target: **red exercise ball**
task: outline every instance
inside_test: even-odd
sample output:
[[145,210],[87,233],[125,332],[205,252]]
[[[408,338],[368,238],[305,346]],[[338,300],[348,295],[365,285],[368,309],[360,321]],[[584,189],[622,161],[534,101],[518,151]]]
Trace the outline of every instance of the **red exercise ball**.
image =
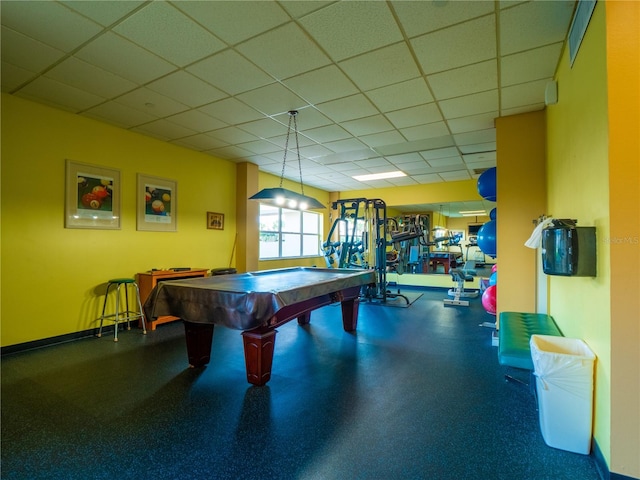
[[488,313],[492,315],[496,315],[497,307],[497,285],[491,285],[483,292],[482,297],[482,304],[485,309]]
[[497,264],[498,263],[494,264],[493,265],[491,268],[491,272],[493,273],[497,271]]

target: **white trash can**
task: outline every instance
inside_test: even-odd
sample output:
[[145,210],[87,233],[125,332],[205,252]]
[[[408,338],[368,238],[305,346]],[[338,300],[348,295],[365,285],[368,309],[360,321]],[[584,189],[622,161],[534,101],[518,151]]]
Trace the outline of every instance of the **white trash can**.
[[593,383],[595,355],[582,340],[558,336],[540,335],[531,335],[530,346],[536,381],[536,390],[538,398],[540,428],[544,441],[548,446],[581,454],[589,454],[591,445],[593,405]]

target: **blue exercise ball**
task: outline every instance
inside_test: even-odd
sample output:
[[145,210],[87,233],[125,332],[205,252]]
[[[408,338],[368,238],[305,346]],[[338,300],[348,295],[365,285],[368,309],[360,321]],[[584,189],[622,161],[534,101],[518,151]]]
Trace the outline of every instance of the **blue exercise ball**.
[[490,212],[489,216],[491,220],[496,220],[497,218],[497,209],[495,208],[493,208]]
[[489,278],[489,286],[496,285],[497,285],[497,271],[491,274]]
[[497,197],[496,186],[496,167],[492,167],[482,173],[479,177],[477,182],[477,186],[478,192],[482,198],[486,199],[486,200],[495,202]]
[[496,242],[496,220],[492,220],[482,225],[478,232],[477,237],[477,244],[483,253],[490,256],[490,257],[495,258],[497,253]]

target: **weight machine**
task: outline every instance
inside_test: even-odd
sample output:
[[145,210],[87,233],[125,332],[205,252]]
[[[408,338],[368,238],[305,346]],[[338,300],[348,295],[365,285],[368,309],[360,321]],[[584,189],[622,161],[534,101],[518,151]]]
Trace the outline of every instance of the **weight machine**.
[[328,268],[350,268],[375,269],[377,280],[375,287],[369,286],[364,287],[363,294],[367,300],[386,303],[387,298],[402,297],[409,303],[408,299],[399,293],[391,293],[387,288],[387,272],[397,260],[392,252],[386,252],[389,244],[387,240],[388,224],[386,205],[384,201],[380,199],[355,198],[335,201],[332,205],[332,210],[338,210],[338,217],[333,223],[326,240],[322,245],[326,263]]

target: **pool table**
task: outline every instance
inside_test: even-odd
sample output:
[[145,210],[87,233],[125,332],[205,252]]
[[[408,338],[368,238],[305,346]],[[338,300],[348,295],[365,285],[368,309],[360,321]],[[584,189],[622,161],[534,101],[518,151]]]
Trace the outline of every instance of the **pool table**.
[[361,287],[376,284],[375,271],[369,270],[296,267],[255,272],[179,280],[170,280],[159,283],[150,294],[144,305],[145,316],[152,320],[161,316],[172,315],[184,321],[189,364],[193,367],[199,367],[209,364],[214,326],[219,325],[242,331],[247,379],[250,384],[265,385],[270,379],[277,327],[295,318],[301,326],[309,323],[312,310],[340,301],[344,331],[356,331]]

